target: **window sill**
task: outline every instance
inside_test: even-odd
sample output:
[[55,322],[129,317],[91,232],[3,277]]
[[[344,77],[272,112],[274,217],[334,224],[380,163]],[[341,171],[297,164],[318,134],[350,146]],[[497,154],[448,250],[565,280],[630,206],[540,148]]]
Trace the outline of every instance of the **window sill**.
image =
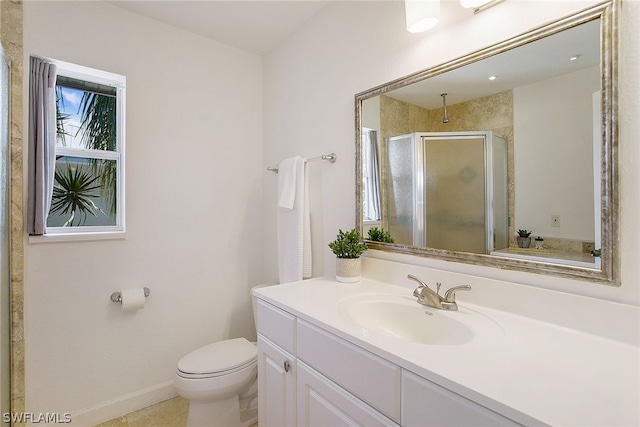
[[61,242],[93,241],[110,240],[121,240],[125,239],[125,231],[111,231],[109,232],[74,233],[61,233],[49,234],[41,236],[28,236],[28,244],[34,244]]

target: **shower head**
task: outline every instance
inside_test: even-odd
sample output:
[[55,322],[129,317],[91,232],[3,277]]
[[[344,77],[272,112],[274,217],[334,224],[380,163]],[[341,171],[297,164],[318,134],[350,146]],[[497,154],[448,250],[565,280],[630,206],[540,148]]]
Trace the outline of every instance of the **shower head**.
[[443,93],[439,96],[441,96],[443,100],[443,110],[444,112],[443,123],[448,123],[449,121],[449,119],[447,115],[446,103],[446,99],[447,93]]

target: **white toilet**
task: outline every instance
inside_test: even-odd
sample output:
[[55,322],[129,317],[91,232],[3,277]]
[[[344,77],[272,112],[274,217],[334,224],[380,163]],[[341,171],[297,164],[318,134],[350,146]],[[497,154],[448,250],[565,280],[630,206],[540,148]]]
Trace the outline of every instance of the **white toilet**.
[[[193,351],[179,360],[174,380],[174,385],[179,395],[190,400],[187,427],[246,427],[257,422],[257,346],[244,338],[235,338],[209,344]],[[255,320],[255,298],[252,296]],[[255,288],[269,285],[260,285]]]

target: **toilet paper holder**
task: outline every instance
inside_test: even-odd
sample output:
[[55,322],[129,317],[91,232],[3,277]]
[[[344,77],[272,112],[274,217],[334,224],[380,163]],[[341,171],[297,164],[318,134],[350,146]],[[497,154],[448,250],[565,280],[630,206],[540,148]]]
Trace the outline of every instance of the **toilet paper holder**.
[[[122,302],[121,292],[113,292],[110,297],[111,301],[119,303],[123,303]],[[150,291],[148,287],[144,287],[143,289],[145,298],[149,296],[150,295]]]

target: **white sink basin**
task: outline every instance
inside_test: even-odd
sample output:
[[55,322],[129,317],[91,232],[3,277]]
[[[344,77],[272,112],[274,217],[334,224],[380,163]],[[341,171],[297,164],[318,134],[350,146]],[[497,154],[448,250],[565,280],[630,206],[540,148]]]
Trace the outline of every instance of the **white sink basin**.
[[501,329],[497,324],[484,315],[460,305],[458,311],[446,311],[420,305],[414,297],[394,294],[366,294],[345,298],[338,303],[338,311],[343,319],[354,323],[366,332],[420,344],[439,345],[458,345],[468,343],[483,336],[494,335],[501,335]]

